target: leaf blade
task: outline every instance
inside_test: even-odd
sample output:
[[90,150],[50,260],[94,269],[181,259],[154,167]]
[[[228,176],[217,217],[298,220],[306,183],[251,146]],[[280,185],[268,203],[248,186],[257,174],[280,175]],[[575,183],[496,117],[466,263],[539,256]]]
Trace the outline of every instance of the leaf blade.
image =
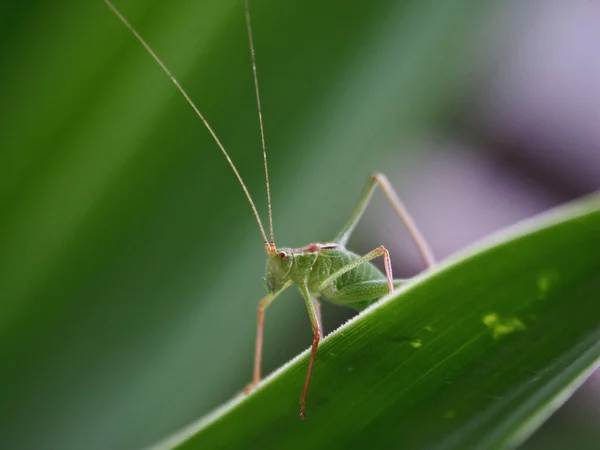
[[[504,232],[443,263],[435,272],[421,275],[405,289],[385,299],[330,335],[321,345],[308,401],[309,417],[305,423],[297,420],[297,398],[306,366],[306,352],[270,377],[252,397],[236,399],[222,410],[159,445],[159,447],[207,448],[259,446],[263,448],[301,448],[327,443],[327,448],[359,448],[365,445],[392,445],[399,438],[407,448],[444,448],[511,447],[521,442],[590,372],[600,357],[600,305],[594,300],[600,290],[597,274],[600,262],[594,251],[600,244],[596,231],[600,225],[600,197],[596,196],[556,210]],[[573,299],[581,300],[574,309],[569,302]]]

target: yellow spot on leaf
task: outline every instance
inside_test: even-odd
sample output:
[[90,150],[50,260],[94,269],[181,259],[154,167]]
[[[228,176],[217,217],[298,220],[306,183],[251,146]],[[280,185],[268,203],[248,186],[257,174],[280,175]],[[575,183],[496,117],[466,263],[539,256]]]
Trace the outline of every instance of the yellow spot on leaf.
[[410,345],[415,348],[419,348],[423,345],[421,340],[419,339],[415,339],[411,341],[410,340]]
[[517,331],[522,331],[526,329],[526,327],[520,319],[515,317],[509,318],[503,318],[495,313],[489,313],[483,317],[482,321],[492,332],[494,340],[502,336],[510,334]]
[[425,325],[425,330],[430,331],[428,332],[433,332],[433,327],[432,327],[428,325],[426,327]]
[[539,273],[537,277],[536,282],[538,290],[538,299],[542,299],[545,298],[552,288],[557,282],[559,277],[558,273],[554,270],[546,270],[546,271]]

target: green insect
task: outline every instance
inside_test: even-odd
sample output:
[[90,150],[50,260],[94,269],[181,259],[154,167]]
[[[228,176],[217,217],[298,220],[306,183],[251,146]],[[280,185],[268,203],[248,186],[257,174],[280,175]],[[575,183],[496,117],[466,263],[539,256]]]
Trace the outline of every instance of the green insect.
[[[427,267],[433,267],[435,261],[429,246],[419,231],[412,218],[401,202],[385,176],[381,174],[372,174],[354,212],[345,226],[331,242],[310,244],[300,248],[279,248],[275,245],[264,130],[259,93],[255,54],[248,1],[245,0],[245,14],[251,57],[261,137],[266,182],[269,217],[270,239],[268,239],[253,200],[237,169],[212,128],[184,90],[162,61],[127,20],[109,0],[103,0],[132,33],[165,72],[209,131],[231,167],[249,202],[262,235],[267,256],[266,272],[263,281],[268,294],[259,301],[258,312],[256,346],[252,381],[245,391],[249,391],[260,383],[265,311],[278,295],[293,284],[297,285],[304,299],[314,334],[307,373],[300,399],[300,418],[306,418],[306,398],[317,350],[322,334],[322,329],[319,299],[361,310],[365,308],[407,280],[393,279],[389,252],[382,245],[363,256],[358,255],[346,249],[346,244],[367,206],[376,187],[380,186],[414,241]],[[377,257],[384,257],[385,274],[370,262]]]

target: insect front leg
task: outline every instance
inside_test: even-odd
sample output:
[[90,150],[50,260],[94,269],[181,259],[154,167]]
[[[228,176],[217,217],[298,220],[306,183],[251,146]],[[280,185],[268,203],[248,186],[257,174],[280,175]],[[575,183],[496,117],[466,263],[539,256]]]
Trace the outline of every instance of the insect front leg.
[[261,370],[262,351],[263,343],[264,321],[265,312],[268,307],[275,299],[278,295],[291,285],[291,282],[285,284],[281,290],[269,294],[260,300],[258,306],[257,329],[254,364],[252,383],[244,389],[247,391],[251,388],[255,387],[260,382],[261,376]]
[[435,265],[435,259],[429,245],[420,232],[414,220],[398,197],[385,175],[378,173],[371,174],[371,176],[355,210],[348,222],[340,232],[334,241],[345,247],[347,242],[368,205],[376,186],[379,185],[388,200],[401,220],[418,249],[427,267],[431,267]]
[[305,284],[299,286],[302,294],[304,298],[313,331],[313,339],[308,369],[304,386],[300,399],[300,418],[305,419],[306,417],[305,404],[316,353],[318,347],[322,332],[320,324],[315,307],[315,304],[312,298],[307,285]]

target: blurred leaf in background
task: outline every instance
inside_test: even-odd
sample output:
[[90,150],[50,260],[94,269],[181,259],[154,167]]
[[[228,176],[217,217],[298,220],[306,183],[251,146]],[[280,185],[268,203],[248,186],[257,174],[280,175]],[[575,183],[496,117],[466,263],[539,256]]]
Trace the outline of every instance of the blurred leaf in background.
[[[0,438],[6,448],[128,449],[145,447],[205,413],[238,392],[250,378],[257,302],[260,297],[264,256],[260,236],[241,191],[216,145],[164,74],[102,2],[4,2],[0,12],[0,367]],[[350,2],[253,0],[251,6],[272,181],[275,230],[278,243],[294,246],[331,238],[347,219],[370,172],[383,169],[393,179],[441,256],[491,230],[598,187],[596,182],[582,183],[576,172],[557,178],[552,170],[581,161],[587,177],[596,175],[593,154],[526,153],[542,140],[514,139],[508,122],[498,124],[483,104],[491,98],[509,99],[498,80],[508,79],[498,67],[519,68],[521,60],[511,61],[538,7],[463,0],[449,2],[376,0]],[[177,0],[171,2],[124,0],[115,2],[172,70],[209,120],[239,168],[264,217],[266,206],[259,133],[242,2]],[[265,368],[268,372],[308,345],[311,333],[301,299],[292,291],[269,310]],[[393,253],[396,273],[410,275],[421,269],[378,203],[356,238],[356,250],[399,242]],[[326,330],[349,314],[345,310],[325,310]],[[515,109],[531,111],[529,124],[536,124],[534,111],[518,103]]]

